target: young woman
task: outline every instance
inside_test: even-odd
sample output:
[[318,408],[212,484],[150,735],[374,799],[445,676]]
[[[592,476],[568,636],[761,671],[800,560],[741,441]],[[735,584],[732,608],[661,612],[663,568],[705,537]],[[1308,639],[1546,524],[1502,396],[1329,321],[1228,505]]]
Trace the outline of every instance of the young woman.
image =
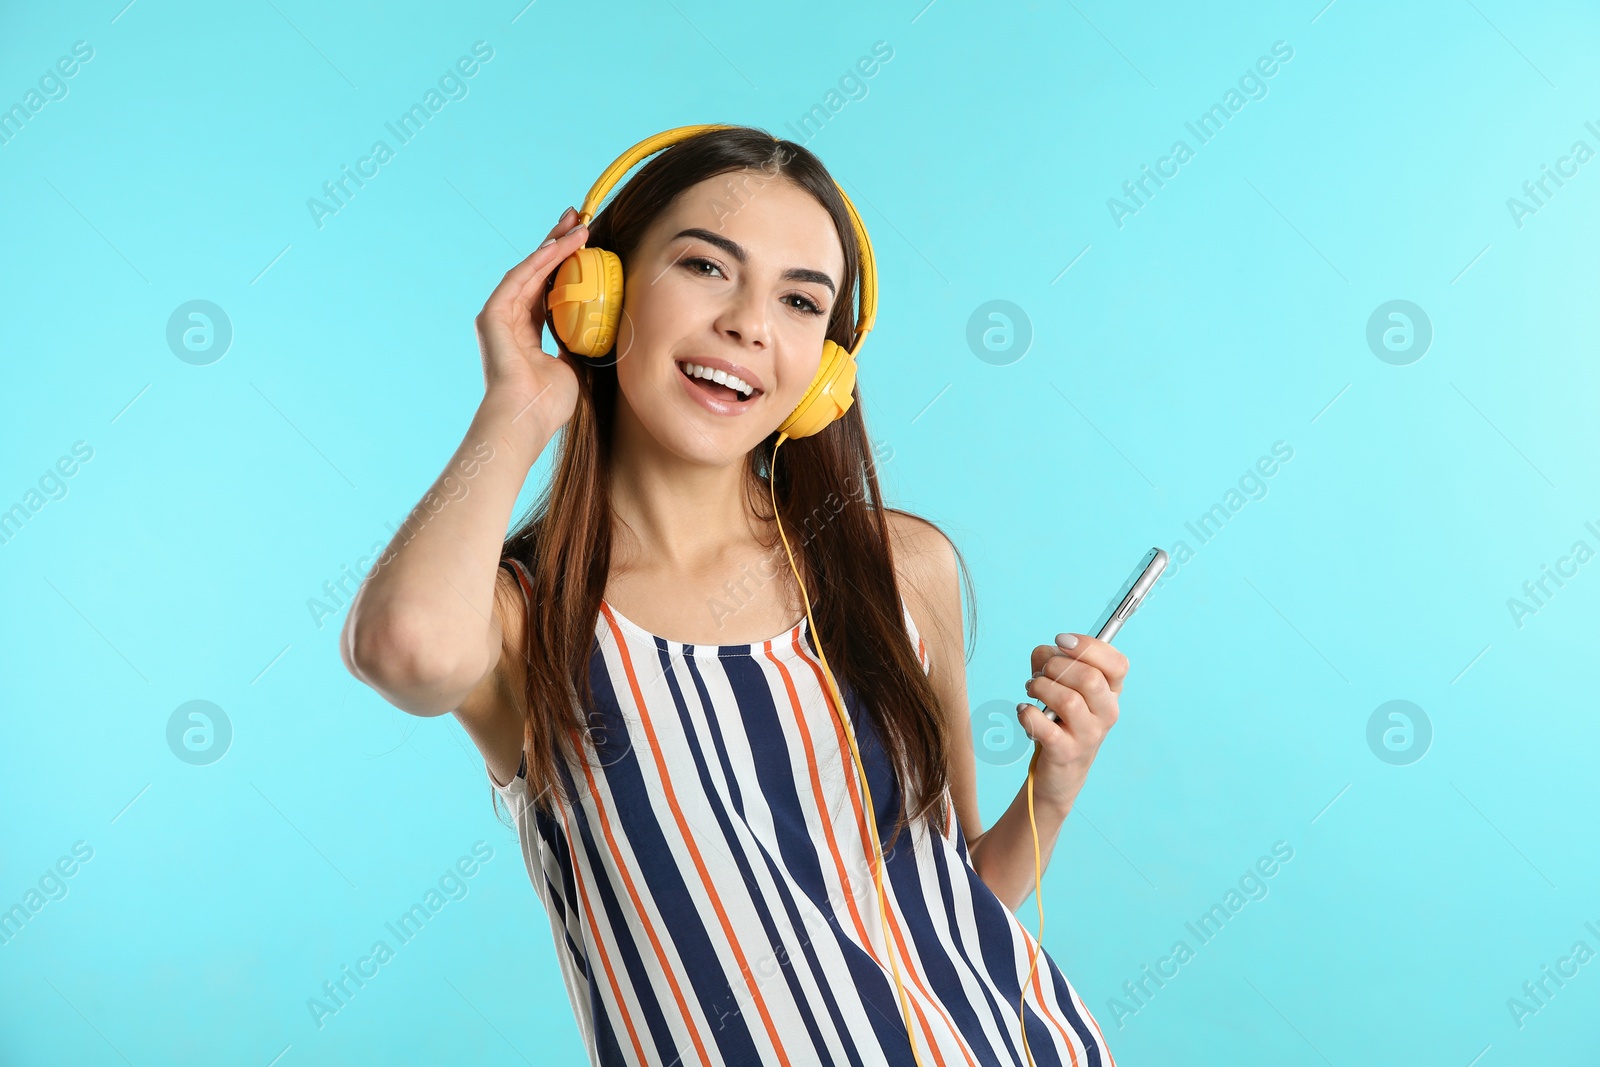
[[[1032,649],[1028,691],[1061,719],[1023,703],[1018,718],[1037,744],[1031,785],[987,831],[980,825],[965,682],[958,552],[936,525],[883,504],[859,392],[843,414],[778,451],[779,429],[818,376],[825,340],[853,350],[864,250],[843,195],[813,153],[750,127],[707,127],[677,140],[646,163],[587,227],[569,208],[541,247],[502,278],[477,319],[486,393],[455,456],[354,599],[341,641],[347,668],[398,708],[420,716],[454,713],[482,753],[493,790],[509,805],[592,1064],[1112,1064],[1099,1027],[1056,965],[1012,913],[1027,897],[1116,712],[1128,660],[1112,647],[1081,633]],[[617,253],[627,284],[615,341],[599,359],[541,352],[548,279],[585,244]],[[504,536],[529,468],[559,434],[552,477],[524,522]]]

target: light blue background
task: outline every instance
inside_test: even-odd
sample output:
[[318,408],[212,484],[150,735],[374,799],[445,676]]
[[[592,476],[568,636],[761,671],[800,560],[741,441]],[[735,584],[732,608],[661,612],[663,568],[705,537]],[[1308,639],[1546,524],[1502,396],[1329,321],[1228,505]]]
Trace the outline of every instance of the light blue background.
[[[1600,563],[1589,562],[1519,627],[1506,602],[1600,526],[1594,438],[1600,161],[1592,160],[1519,226],[1506,202],[1580,140],[1600,150],[1599,16],[1584,3],[1141,5],[808,4],[519,2],[399,8],[274,0],[232,5],[113,0],[9,9],[0,36],[0,108],[16,103],[80,39],[95,54],[0,152],[5,420],[0,425],[0,508],[10,508],[79,440],[94,454],[0,551],[3,848],[0,907],[9,908],[80,840],[94,855],[0,952],[0,1060],[7,1064],[582,1063],[582,1047],[514,834],[495,819],[481,761],[454,720],[406,717],[347,675],[336,651],[339,615],[318,628],[306,603],[389,534],[441,471],[482,394],[472,320],[492,287],[628,144],[686,122],[748,122],[784,136],[878,40],[895,50],[866,88],[806,139],[856,199],[878,250],[882,309],[860,365],[869,428],[893,450],[884,485],[893,501],[944,525],[975,569],[979,632],[969,667],[972,706],[1020,700],[1030,647],[1088,622],[1145,548],[1193,549],[1118,639],[1133,665],[1113,729],[1047,870],[1045,942],[1098,1018],[1119,1064],[1580,1064],[1600,1046],[1600,961],[1590,962],[1519,1028],[1506,1002],[1581,940],[1599,952],[1595,691]],[[320,230],[305,204],[480,39],[495,53],[455,99]],[[320,1030],[306,1004],[480,840],[494,858]],[[232,348],[208,367],[179,361],[164,339],[169,315],[191,299],[215,301],[232,321]],[[198,768],[174,758],[164,731],[175,708],[197,698],[222,706],[234,732],[224,759]],[[1423,359],[1393,366],[1367,346],[1368,316],[1394,298],[1419,304],[1434,330]],[[1395,698],[1421,706],[1434,734],[1420,761],[1391,766],[1367,745],[1368,717]],[[1034,336],[1023,358],[995,366],[967,345],[968,318],[991,299],[1022,307]],[[1280,840],[1294,855],[1208,945],[1185,930]],[[1281,40],[1294,54],[1207,145],[1184,129]],[[1294,455],[1204,544],[1186,530],[1281,440]],[[1182,137],[1195,156],[1119,228],[1106,203]],[[1182,938],[1196,955],[1140,1007],[1122,989]],[[1022,783],[1022,763],[979,766],[983,817],[996,819]]]

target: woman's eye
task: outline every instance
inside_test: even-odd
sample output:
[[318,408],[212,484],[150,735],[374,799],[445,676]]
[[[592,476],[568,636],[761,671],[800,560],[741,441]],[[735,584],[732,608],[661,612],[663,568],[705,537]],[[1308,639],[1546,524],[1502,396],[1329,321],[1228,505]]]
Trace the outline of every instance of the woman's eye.
[[709,267],[716,271],[720,274],[720,268],[708,260],[697,257],[688,257],[681,261],[684,266],[692,272],[702,277],[711,277],[697,269],[701,266]]
[[[699,277],[721,276],[721,269],[715,263],[700,257],[686,257],[679,261],[683,267]],[[799,306],[791,304],[790,306],[809,315],[823,315],[823,311],[814,301],[802,294],[790,294],[782,299],[788,300],[792,299],[800,302]],[[717,275],[707,274],[699,268],[708,267]]]

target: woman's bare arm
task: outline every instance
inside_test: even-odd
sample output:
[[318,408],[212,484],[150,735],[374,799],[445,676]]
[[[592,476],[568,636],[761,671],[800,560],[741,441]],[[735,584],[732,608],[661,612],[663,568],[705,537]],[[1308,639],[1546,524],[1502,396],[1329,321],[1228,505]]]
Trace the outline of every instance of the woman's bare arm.
[[571,224],[576,213],[569,208],[543,245],[504,276],[475,320],[485,379],[485,395],[458,449],[366,578],[353,601],[341,635],[341,654],[348,669],[392,704],[412,714],[431,716],[460,708],[470,695],[485,716],[500,702],[481,699],[499,678],[503,624],[496,596],[498,565],[512,509],[531,467],[575,408],[579,385],[571,365],[541,351],[544,283],[556,266],[582,244],[588,229]]
[[354,598],[340,640],[346,668],[393,705],[412,714],[431,716],[454,710],[499,661],[501,626],[497,619],[494,591],[501,550],[513,507],[534,462],[553,435],[531,410],[517,411],[514,398],[486,395],[456,453],[396,534]]

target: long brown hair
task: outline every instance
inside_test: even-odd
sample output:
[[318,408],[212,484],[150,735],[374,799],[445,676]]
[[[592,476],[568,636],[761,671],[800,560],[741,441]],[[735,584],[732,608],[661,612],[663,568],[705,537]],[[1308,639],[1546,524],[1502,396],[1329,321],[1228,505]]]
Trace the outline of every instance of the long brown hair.
[[[817,434],[785,441],[772,486],[767,482],[777,431],[746,456],[745,494],[753,515],[769,523],[773,491],[786,537],[807,582],[811,611],[840,689],[855,691],[891,758],[898,787],[896,833],[918,818],[948,819],[941,799],[948,782],[946,730],[938,701],[905,629],[874,453],[867,433],[858,382],[850,410]],[[572,742],[586,730],[584,709],[593,707],[589,670],[597,619],[610,571],[613,542],[610,505],[611,447],[618,390],[615,353],[591,363],[561,348],[580,382],[576,409],[561,432],[551,480],[503,545],[502,558],[520,561],[531,575],[533,594],[522,653],[526,669],[524,743],[530,792],[548,812],[554,791],[570,801],[557,760],[582,755]],[[753,127],[732,127],[703,132],[654,154],[591,222],[588,244],[616,252],[626,268],[649,226],[688,187],[719,174],[759,169],[768,180],[785,179],[809,192],[830,213],[844,252],[843,299],[835,300],[826,336],[848,350],[853,340],[860,255],[850,216],[833,179],[812,152]]]

